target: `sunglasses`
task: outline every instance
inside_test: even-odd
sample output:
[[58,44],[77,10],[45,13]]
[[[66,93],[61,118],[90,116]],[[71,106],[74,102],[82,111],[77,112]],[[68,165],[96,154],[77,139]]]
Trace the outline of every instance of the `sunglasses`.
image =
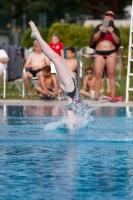
[[107,14],[109,13],[105,14],[107,16],[114,17],[114,15],[112,14]]
[[94,74],[91,72],[86,72],[86,74]]

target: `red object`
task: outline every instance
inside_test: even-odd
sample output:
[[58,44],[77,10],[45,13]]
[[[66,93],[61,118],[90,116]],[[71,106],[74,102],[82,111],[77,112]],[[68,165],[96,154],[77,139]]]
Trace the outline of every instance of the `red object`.
[[114,40],[111,34],[107,33],[103,35],[105,36],[102,38],[100,36],[99,40],[108,40],[114,42]]
[[[125,101],[122,96],[116,96],[113,98],[117,101],[121,101],[119,102],[124,101]],[[110,97],[111,99],[111,96],[107,96]]]
[[[115,101],[119,102],[118,101],[120,102],[125,101],[122,96],[115,96],[114,100],[115,98]],[[111,101],[112,97],[110,96],[102,96],[101,95],[100,100],[106,100],[104,99]]]
[[60,42],[56,43],[58,44],[52,44],[54,43],[50,42],[49,45],[53,50],[54,51],[59,55],[61,56],[61,50],[64,50],[64,45]]

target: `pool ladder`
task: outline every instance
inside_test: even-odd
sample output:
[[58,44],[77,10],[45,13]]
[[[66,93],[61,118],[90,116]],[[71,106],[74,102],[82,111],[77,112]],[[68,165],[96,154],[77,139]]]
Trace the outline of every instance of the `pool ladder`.
[[[130,78],[131,79],[133,79],[133,74],[132,72],[131,74],[131,63],[133,63],[133,0],[132,1],[131,16],[130,24],[130,28],[129,41],[128,57],[127,73],[126,86],[126,103],[130,102],[129,101],[129,92],[130,92],[132,91],[133,93],[133,87],[130,86],[130,80],[131,82]],[[133,82],[133,80],[132,80],[132,84]]]

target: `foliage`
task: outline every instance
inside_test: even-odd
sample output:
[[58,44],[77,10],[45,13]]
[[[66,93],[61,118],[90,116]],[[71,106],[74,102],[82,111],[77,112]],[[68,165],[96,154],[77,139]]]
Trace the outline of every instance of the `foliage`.
[[[74,46],[78,48],[80,48],[84,46],[88,46],[89,39],[93,31],[93,27],[92,26],[86,27],[82,27],[84,26],[79,25],[64,23],[63,24],[59,23],[54,23],[49,30],[44,28],[39,28],[39,30],[42,36],[45,40],[45,41],[49,43],[51,41],[51,37],[53,33],[59,33],[61,41],[62,41],[65,46]],[[22,37],[22,41],[21,45],[25,47],[26,48],[28,48],[32,46],[33,40],[34,39],[30,38],[31,30],[28,28],[25,32]]]
[[[122,53],[122,55],[128,56],[128,52],[129,40],[129,35],[130,27],[128,26],[124,27],[120,26],[119,28],[121,37],[121,46],[123,46]],[[122,72],[126,74],[126,70],[128,58],[126,57],[127,58],[122,58]]]
[[17,18],[17,17],[22,15],[24,11],[27,11],[27,15],[28,13],[32,13],[35,14],[35,12],[44,12],[48,10],[49,10],[49,11],[54,9],[55,7],[53,3],[52,4],[52,0],[48,0],[44,2],[43,0],[37,0],[39,1],[33,0],[9,0],[11,1],[7,0],[0,0],[0,6],[1,4],[0,9],[1,7],[0,12],[2,14],[3,14],[11,16],[11,18]]
[[[49,43],[51,41],[51,37],[53,33],[58,33],[60,36],[60,38],[63,43],[65,47],[72,46],[76,47],[77,49],[78,50],[89,45],[89,41],[95,27],[91,26],[86,27],[79,25],[64,23],[54,23],[51,27],[50,29],[40,28],[39,29],[40,32],[45,41]],[[125,47],[122,50],[122,55],[128,55],[129,36],[129,27],[123,27],[121,26],[117,28],[119,28],[121,37],[121,46]],[[27,29],[22,38],[22,46],[26,47],[24,48],[29,48],[32,46],[33,40],[30,36],[31,30],[29,29]],[[122,58],[122,72],[126,74],[127,58],[126,56],[126,58]],[[94,64],[93,59],[88,59],[88,60],[84,58],[83,59],[84,66],[91,65],[93,65]]]
[[64,23],[65,24],[58,23],[54,23],[49,30],[48,39],[49,42],[51,39],[51,35],[54,33],[59,33],[61,41],[62,41],[65,46],[74,46],[78,48],[80,48],[84,46],[88,46],[89,39],[93,31],[93,27],[92,26],[86,27],[79,25]]
[[[31,30],[29,27],[25,32],[22,37],[21,45],[24,47],[28,49],[29,48],[33,45],[33,40],[30,36],[31,34]],[[42,28],[38,27],[38,29],[42,36],[42,38],[46,39],[48,35],[48,29],[44,28]]]
[[41,13],[46,13],[47,17],[47,22],[50,26],[53,22],[58,21],[60,21],[60,19],[65,19],[65,21],[71,23],[77,21],[72,19],[74,19],[78,16],[82,16],[86,15],[89,16],[94,19],[98,19],[102,17],[106,10],[113,10],[116,14],[116,18],[125,18],[126,11],[124,10],[127,5],[131,5],[132,1],[130,0],[121,0],[120,2],[117,0],[101,0],[103,1],[95,0],[72,0],[74,1],[68,0],[57,0],[59,1],[48,0],[42,1],[44,0],[9,0],[0,0],[0,14],[6,15],[11,17],[12,18],[16,18],[21,17],[21,19],[24,13],[25,13],[27,17],[27,21],[34,18],[35,15]]
[[[78,48],[82,48],[83,47],[88,46],[89,41],[91,36],[94,29],[94,28],[95,27],[91,26],[86,27],[79,25],[64,23],[55,23],[49,28],[51,29],[41,28],[39,26],[39,30],[42,36],[45,40],[45,41],[49,43],[51,41],[51,37],[53,33],[59,33],[61,41],[62,41],[65,46],[74,46]],[[124,47],[122,53],[124,54],[122,55],[127,55],[128,53],[129,33],[129,27],[123,27],[121,26],[117,28],[119,28],[121,36],[121,45]],[[22,38],[22,45],[27,48],[31,47],[33,40],[34,39],[30,38],[31,30],[29,29],[27,29]]]
[[131,27],[128,26],[124,27],[120,26],[119,28],[121,37],[121,45],[124,47],[122,51],[123,53],[123,55],[127,55],[128,53],[129,38],[129,28]]

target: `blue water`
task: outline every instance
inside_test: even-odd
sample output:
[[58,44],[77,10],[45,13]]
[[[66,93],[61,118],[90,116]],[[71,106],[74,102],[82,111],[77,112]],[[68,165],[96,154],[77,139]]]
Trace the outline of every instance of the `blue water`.
[[103,107],[92,111],[91,116],[88,116],[88,124],[83,128],[73,130],[69,130],[62,127],[58,126],[52,130],[45,130],[45,126],[49,124],[52,126],[52,123],[56,121],[58,122],[62,121],[63,115],[61,108],[51,106],[47,107],[43,106],[1,106],[0,109],[0,200],[57,200],[89,200],[128,200],[133,199],[133,113],[133,108],[125,107],[118,108],[114,107]]

